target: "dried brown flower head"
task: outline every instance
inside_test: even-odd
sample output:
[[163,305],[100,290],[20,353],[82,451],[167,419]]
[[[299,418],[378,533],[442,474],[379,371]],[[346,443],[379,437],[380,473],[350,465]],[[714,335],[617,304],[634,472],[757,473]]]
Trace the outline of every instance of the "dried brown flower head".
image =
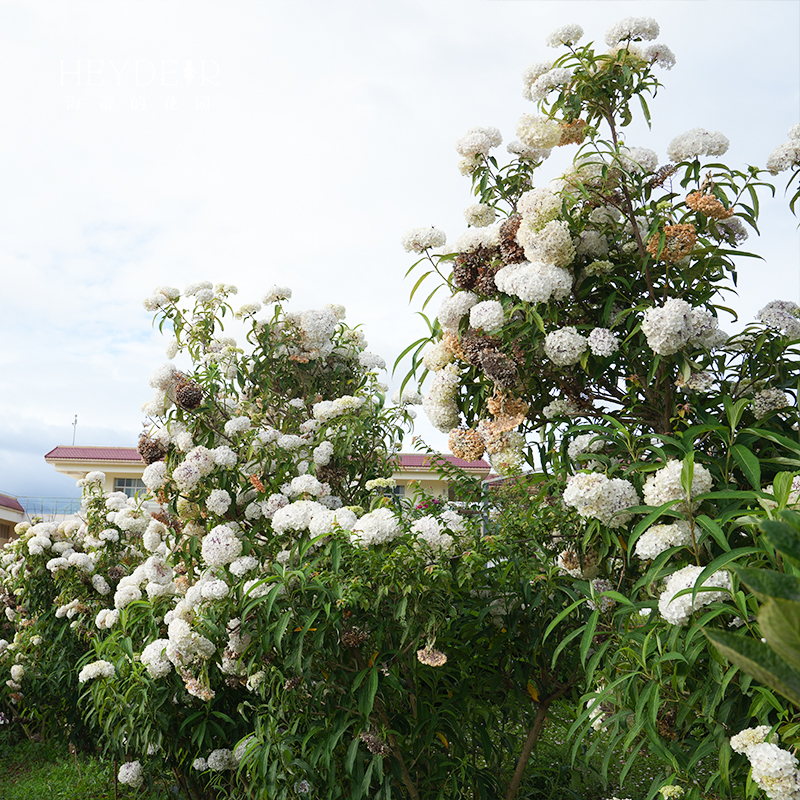
[[570,144],[579,144],[585,140],[587,123],[582,118],[569,123],[567,122],[561,123],[561,138],[557,146],[562,146]]
[[481,460],[485,450],[485,445],[482,438],[477,430],[469,429],[453,428],[449,434],[449,446],[451,451],[456,457],[469,462]]
[[689,194],[686,199],[686,203],[691,209],[704,215],[719,220],[726,219],[732,216],[734,212],[730,209],[726,208],[715,196],[703,193],[698,190]]
[[516,365],[509,357],[498,351],[494,350],[485,350],[480,356],[480,363],[486,375],[495,383],[498,388],[509,390],[513,389],[517,385],[518,379],[518,374]]
[[424,648],[417,651],[417,658],[420,663],[434,667],[442,667],[447,661],[447,656],[442,652],[430,646]]
[[510,264],[526,261],[523,248],[518,243],[516,237],[522,218],[520,214],[514,213],[505,220],[501,225],[499,230],[500,240],[500,252],[503,263]]
[[662,252],[658,255],[658,250],[660,238],[660,234],[657,230],[650,238],[646,247],[647,252],[655,258],[671,263],[677,262],[689,255],[697,239],[695,227],[690,224],[679,224],[675,225],[665,225],[664,230],[665,240]]
[[164,459],[167,452],[161,443],[151,438],[148,434],[143,432],[139,437],[137,449],[141,456],[143,461],[148,465]]

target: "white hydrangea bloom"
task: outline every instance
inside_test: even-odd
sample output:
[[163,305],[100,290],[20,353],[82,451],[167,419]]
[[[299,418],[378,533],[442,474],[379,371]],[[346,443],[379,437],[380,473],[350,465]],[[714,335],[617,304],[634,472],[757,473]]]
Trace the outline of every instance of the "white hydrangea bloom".
[[[652,474],[646,479],[643,491],[645,504],[651,506],[660,506],[674,500],[683,500],[675,508],[679,511],[686,511],[686,493],[681,483],[681,478],[683,465],[681,461],[670,459],[665,466]],[[691,490],[692,498],[710,491],[713,485],[711,473],[700,464],[695,463]],[[691,507],[696,508],[699,503],[693,502]]]
[[249,417],[245,416],[239,416],[231,419],[226,422],[224,428],[225,436],[232,437],[239,433],[249,430],[251,426],[251,421]]
[[492,224],[496,218],[496,213],[494,208],[486,204],[480,203],[469,206],[464,212],[464,216],[467,224],[473,227],[484,227]]
[[445,346],[443,342],[438,342],[425,350],[423,354],[423,364],[426,369],[432,372],[437,372],[453,361],[454,356],[451,350]]
[[292,292],[291,288],[273,285],[261,301],[266,305],[269,305],[283,299],[290,299],[292,296]]
[[502,144],[502,137],[499,129],[492,127],[471,127],[456,143],[456,150],[462,157],[474,159],[477,155],[484,155],[488,154],[489,150]]
[[143,481],[150,492],[155,492],[164,486],[167,480],[167,470],[165,462],[161,461],[156,461],[145,468],[142,478]]
[[361,517],[354,525],[351,532],[353,543],[363,546],[382,544],[392,540],[403,533],[398,519],[389,508],[381,507]]
[[538,101],[543,100],[554,89],[569,84],[573,75],[572,70],[565,68],[554,68],[537,78],[530,88],[529,94],[533,101]]
[[551,32],[546,38],[546,45],[553,48],[561,46],[571,46],[578,42],[582,37],[584,33],[583,28],[577,24],[569,24],[558,28]]
[[587,337],[588,346],[593,354],[599,357],[606,357],[611,355],[619,349],[619,339],[613,332],[605,328],[594,328]]
[[624,41],[654,40],[661,30],[658,24],[652,17],[627,17],[608,28],[605,35],[606,43],[610,48]]
[[610,479],[602,473],[579,473],[568,479],[567,486],[563,494],[563,501],[567,505],[575,508],[581,517],[597,519],[609,527],[616,528],[626,525],[632,518],[632,513],[623,513],[626,508],[639,505],[639,497],[633,485],[624,479]]
[[211,568],[221,567],[233,561],[241,554],[242,546],[241,540],[237,537],[232,528],[226,525],[219,525],[212,529],[202,540],[201,552],[204,563]]
[[746,754],[751,763],[753,780],[767,795],[772,800],[796,800],[800,795],[800,774],[797,769],[798,760],[793,754],[773,743],[764,742],[751,747]]
[[676,64],[676,58],[674,54],[668,46],[662,43],[656,43],[645,48],[643,55],[645,59],[651,63],[663,68],[670,71]]
[[569,230],[568,223],[562,220],[550,220],[542,229],[535,233],[521,224],[517,234],[517,241],[524,250],[526,260],[532,262],[541,262],[562,268],[568,267],[574,260],[576,252]]
[[100,677],[113,677],[115,673],[115,668],[113,664],[105,660],[98,660],[87,665],[82,668],[78,677],[79,683],[84,683],[90,680]]
[[477,303],[470,309],[469,316],[469,323],[471,328],[478,329],[488,332],[493,332],[502,328],[505,323],[505,316],[502,304],[498,301],[492,300],[488,300]]
[[[724,599],[728,594],[724,591],[698,591],[692,602],[692,592],[688,592],[680,597],[675,597],[680,591],[694,587],[704,567],[690,565],[670,575],[660,596],[658,605],[661,616],[668,622],[675,625],[684,625],[692,612],[717,600]],[[730,577],[726,571],[719,571],[706,578],[702,585],[704,587],[716,587],[729,590],[731,586]]]
[[523,97],[529,100],[533,99],[530,93],[533,85],[539,77],[552,69],[553,63],[551,59],[547,61],[537,62],[530,65],[522,74],[523,84]]
[[143,785],[144,777],[142,767],[139,761],[126,762],[122,764],[118,772],[117,778],[120,783],[128,785],[134,788],[139,788]]
[[692,545],[692,539],[689,527],[683,520],[670,524],[655,525],[646,530],[639,538],[636,543],[634,555],[640,559],[645,560],[653,559],[666,550],[675,547]]
[[554,120],[536,115],[524,114],[516,125],[516,134],[526,147],[538,150],[549,149],[558,145],[561,139],[562,132],[559,123]]
[[561,212],[562,200],[548,188],[535,188],[522,194],[519,199],[517,206],[517,210],[522,216],[521,226],[525,226],[535,233],[542,229],[547,223],[557,218]]
[[545,303],[553,299],[558,300],[565,299],[570,293],[572,286],[572,277],[568,270],[538,261],[530,262],[526,261],[502,267],[495,275],[495,283],[498,289],[506,294],[518,297],[522,300],[533,303]]
[[746,755],[753,746],[767,741],[771,730],[770,726],[763,725],[752,728],[748,728],[743,730],[730,739],[731,748],[737,753]]
[[674,162],[689,161],[701,156],[721,156],[728,150],[730,142],[720,131],[710,132],[700,128],[694,128],[674,138],[668,145],[667,152],[668,158]]
[[784,408],[790,406],[790,399],[788,395],[780,389],[774,388],[768,388],[756,393],[753,399],[753,413],[756,418],[761,419],[772,411]]
[[575,327],[570,326],[551,332],[545,337],[544,346],[545,355],[555,364],[559,366],[566,366],[573,365],[579,362],[588,345],[587,338],[578,333]]
[[598,453],[602,451],[605,445],[605,440],[595,433],[589,433],[576,436],[569,444],[567,452],[570,459],[574,460],[580,455],[590,453]]
[[669,300],[661,307],[654,307],[645,311],[641,327],[649,345],[653,352],[662,355],[671,355],[679,351],[689,343],[693,335],[692,322],[692,307],[686,301],[674,298]]
[[459,236],[453,244],[453,252],[466,253],[474,252],[482,248],[489,249],[495,248],[499,246],[500,238],[500,227],[503,222],[496,222],[483,227],[470,228]]
[[141,663],[145,665],[150,676],[156,679],[164,677],[172,670],[172,664],[166,656],[166,649],[169,644],[169,639],[156,639],[144,648],[140,656]]
[[649,174],[655,171],[658,165],[658,156],[653,150],[646,148],[628,148],[622,145],[619,150],[619,159],[624,169],[631,173],[638,173]]
[[779,300],[773,300],[757,312],[757,319],[770,327],[780,330],[783,334],[792,338],[800,338],[800,306],[791,301]]
[[230,506],[232,501],[230,494],[226,491],[222,489],[214,489],[206,500],[206,506],[211,513],[221,516],[225,514]]
[[427,515],[415,521],[411,528],[411,532],[415,534],[429,546],[435,550],[447,550],[451,548],[454,542],[453,537],[447,533],[442,531],[439,521],[433,516]]

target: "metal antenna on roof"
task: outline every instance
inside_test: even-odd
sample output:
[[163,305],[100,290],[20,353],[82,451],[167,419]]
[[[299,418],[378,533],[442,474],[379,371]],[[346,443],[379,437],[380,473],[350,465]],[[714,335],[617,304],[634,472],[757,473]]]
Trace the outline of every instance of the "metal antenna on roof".
[[72,444],[74,447],[75,443],[75,440],[77,424],[77,422],[78,418],[76,414],[75,417],[73,424],[73,437]]

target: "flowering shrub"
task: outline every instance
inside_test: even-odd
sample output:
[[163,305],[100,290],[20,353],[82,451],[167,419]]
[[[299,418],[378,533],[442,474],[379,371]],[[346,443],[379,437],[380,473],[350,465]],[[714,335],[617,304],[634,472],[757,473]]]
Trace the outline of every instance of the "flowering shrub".
[[[736,336],[723,331],[722,291],[730,291],[749,231],[755,230],[765,169],[734,169],[719,161],[730,145],[723,133],[695,128],[673,137],[663,162],[655,152],[632,145],[623,134],[639,108],[650,124],[649,100],[660,86],[656,70],[673,68],[676,59],[667,46],[653,43],[659,26],[651,18],[628,18],[607,29],[607,50],[580,43],[580,26],[567,26],[548,37],[559,56],[533,65],[523,74],[524,94],[537,108],[520,118],[505,166],[492,152],[503,140],[498,130],[479,137],[473,130],[456,146],[478,203],[495,214],[467,212],[468,229],[451,244],[442,231],[414,267],[426,269],[415,290],[438,273],[443,300],[429,336],[412,344],[409,380],[430,378],[422,406],[434,426],[447,433],[454,455],[475,458],[486,452],[498,473],[513,476],[530,469],[542,488],[532,503],[559,504],[583,521],[578,537],[557,553],[556,563],[591,612],[572,634],[581,639],[585,697],[574,724],[575,754],[605,752],[605,768],[614,753],[630,749],[622,779],[641,751],[660,758],[693,795],[730,792],[749,767],[728,745],[730,734],[755,722],[776,724],[780,700],[733,667],[699,634],[742,626],[726,638],[759,636],[755,599],[727,569],[735,564],[792,571],[760,535],[759,522],[798,500],[785,491],[799,465],[797,391],[799,372],[800,309],[791,301],[775,300]],[[573,165],[556,180],[537,184],[537,173],[554,147],[575,147]],[[796,129],[769,159],[769,172],[797,166]],[[700,779],[697,764],[719,755],[719,769]]]
[[[181,292],[164,286],[146,301],[162,329],[171,330],[170,361],[155,369],[150,381],[156,395],[144,406],[151,420],[139,443],[149,495],[140,499],[102,492],[103,475],[93,472],[83,482],[82,522],[31,527],[5,550],[1,578],[16,632],[0,659],[20,716],[35,708],[43,717],[58,709],[57,694],[39,691],[53,660],[64,664],[57,689],[75,697],[71,710],[93,742],[120,762],[118,782],[137,788],[166,773],[191,797],[243,796],[248,786],[268,797],[318,796],[355,798],[403,792],[414,798],[466,783],[487,797],[518,791],[528,758],[520,731],[540,731],[552,702],[574,691],[577,661],[553,636],[542,646],[548,629],[572,629],[576,594],[558,583],[556,566],[535,547],[485,532],[479,505],[456,508],[438,498],[388,496],[393,454],[416,394],[404,391],[390,409],[378,380],[379,358],[366,353],[363,334],[344,325],[340,306],[296,314],[283,309],[289,290],[276,287],[264,300],[275,305],[266,318],[254,303],[235,312],[247,325],[246,348],[222,334],[234,288],[200,283]],[[480,499],[481,487],[460,479],[458,497]],[[76,644],[65,652],[52,642],[72,636]]]

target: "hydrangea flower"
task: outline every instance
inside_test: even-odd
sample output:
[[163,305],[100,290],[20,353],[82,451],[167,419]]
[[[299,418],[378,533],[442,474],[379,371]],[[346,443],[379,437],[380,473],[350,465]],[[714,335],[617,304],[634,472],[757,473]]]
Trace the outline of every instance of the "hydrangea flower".
[[[728,592],[723,591],[698,591],[693,601],[691,591],[679,597],[675,596],[683,590],[694,588],[700,575],[705,567],[689,565],[670,575],[667,580],[663,591],[659,598],[658,607],[662,617],[672,625],[684,625],[692,612],[712,602],[725,598]],[[716,587],[729,590],[731,586],[730,577],[726,571],[717,571],[704,580],[701,587]]]

